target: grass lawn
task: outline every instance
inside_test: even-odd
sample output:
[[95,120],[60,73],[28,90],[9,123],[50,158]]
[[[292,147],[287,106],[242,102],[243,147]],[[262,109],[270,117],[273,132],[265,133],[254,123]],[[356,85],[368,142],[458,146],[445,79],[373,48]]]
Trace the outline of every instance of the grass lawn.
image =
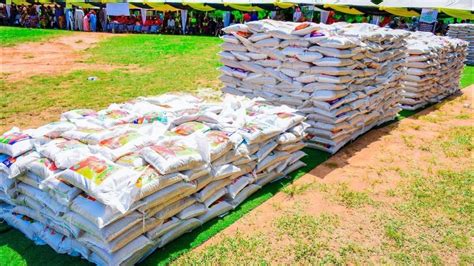
[[[219,74],[216,69],[219,65],[217,54],[221,42],[218,38],[206,37],[140,35],[130,35],[109,39],[99,44],[97,48],[89,49],[91,69],[55,76],[37,76],[17,82],[0,81],[3,89],[0,101],[0,124],[8,118],[15,117],[33,116],[39,113],[58,108],[63,111],[75,108],[103,108],[114,102],[119,102],[137,97],[175,91],[191,91],[197,88],[208,87],[217,89],[221,86],[217,78]],[[290,178],[269,185],[254,195],[237,209],[221,219],[209,222],[201,228],[183,236],[150,256],[143,264],[149,265],[164,264],[174,260],[219,232],[271,197],[294,180],[329,158],[328,153],[307,149],[308,156],[304,158],[308,166],[292,174]],[[59,255],[47,246],[35,246],[16,230],[0,224],[0,264],[15,265],[86,265],[85,261],[64,255]],[[20,41],[41,39],[49,34],[62,34],[58,31],[26,30],[0,27],[3,47]],[[191,255],[180,258],[179,262],[185,264],[195,262],[211,263],[214,256],[228,255],[215,247],[201,254],[203,259]],[[237,240],[222,244],[224,250],[241,250],[242,245],[261,246],[261,239]],[[460,181],[466,173],[440,173],[453,176],[455,184],[446,183],[448,191],[455,191],[462,188]],[[463,88],[473,83],[474,67],[466,67],[462,83]],[[397,239],[399,226],[396,220],[393,225],[387,225],[387,232]],[[108,70],[94,70],[94,63],[113,64],[115,68]],[[281,221],[280,229],[284,231],[296,224],[291,221]],[[432,184],[422,183],[419,188],[428,193]],[[356,205],[365,200],[365,196],[356,195]],[[98,76],[98,81],[87,81],[88,76]],[[418,211],[417,206],[410,206],[407,211]],[[353,201],[351,192],[347,194],[349,203]],[[465,189],[461,192],[468,196],[470,192]],[[445,216],[447,220],[457,216]],[[13,31],[18,31],[17,37]],[[404,114],[410,116],[413,112]],[[437,195],[435,200],[441,199]],[[465,199],[461,198],[463,205]],[[441,190],[445,188],[435,188]]]
[[[170,36],[144,35],[131,35],[112,38],[99,44],[97,48],[87,51],[92,57],[86,61],[91,63],[90,70],[81,70],[58,76],[44,75],[16,82],[8,82],[0,80],[0,84],[3,88],[3,94],[0,100],[0,123],[3,119],[13,116],[34,116],[51,108],[65,110],[85,107],[96,108],[103,108],[114,102],[120,102],[140,96],[153,95],[173,91],[191,91],[197,88],[209,87],[218,89],[220,84],[217,78],[219,74],[216,69],[219,65],[217,54],[219,50],[220,39],[211,37]],[[109,70],[94,70],[94,63],[113,64],[114,68]],[[98,76],[98,81],[88,81],[89,76]]]
[[13,46],[20,43],[25,42],[41,41],[47,39],[48,37],[61,35],[66,34],[71,34],[67,31],[52,30],[46,29],[29,29],[13,27],[8,27],[0,26],[0,46],[2,47]]

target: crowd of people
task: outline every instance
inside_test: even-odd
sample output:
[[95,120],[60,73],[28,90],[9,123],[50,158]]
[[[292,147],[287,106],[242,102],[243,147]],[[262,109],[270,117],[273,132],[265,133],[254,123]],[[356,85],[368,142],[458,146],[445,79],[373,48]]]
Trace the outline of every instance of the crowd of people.
[[[39,4],[17,5],[13,4],[9,5],[0,4],[0,24],[33,28],[41,28],[62,29],[93,32],[97,31],[119,33],[158,33],[204,35],[220,35],[223,27],[233,23],[239,23],[252,21],[265,18],[299,22],[308,21],[319,22],[323,20],[320,12],[312,12],[309,16],[298,7],[273,11],[245,12],[236,11],[230,12],[215,11],[211,12],[190,11],[183,17],[180,12],[172,12],[144,11],[148,14],[140,14],[141,10],[131,10],[130,16],[108,16],[105,8],[86,9],[78,7],[66,8],[62,5],[50,5]],[[403,29],[413,31],[418,30],[419,22],[417,17],[409,18],[402,18],[391,16],[359,16],[336,13],[333,11],[329,11],[323,22],[329,24],[342,21],[349,22],[361,22],[377,24],[382,27],[389,27],[393,29]],[[435,29],[435,33],[445,35],[448,24],[439,19]],[[186,19],[186,26],[182,26],[182,19]]]

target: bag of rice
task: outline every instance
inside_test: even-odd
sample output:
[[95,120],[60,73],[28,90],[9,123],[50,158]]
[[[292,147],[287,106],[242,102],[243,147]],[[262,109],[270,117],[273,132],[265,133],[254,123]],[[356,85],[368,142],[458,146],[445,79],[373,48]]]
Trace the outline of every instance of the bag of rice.
[[75,109],[61,114],[61,120],[64,121],[72,121],[77,119],[90,118],[94,119],[97,115],[97,112],[91,109]]
[[38,152],[42,155],[50,159],[55,163],[57,167],[63,169],[68,168],[90,155],[89,147],[76,140],[68,140],[59,138],[51,141],[41,146],[37,147]]
[[165,175],[170,173],[192,169],[204,165],[210,161],[208,144],[202,135],[197,134],[193,137],[181,138],[169,138],[161,141],[151,146],[143,148],[140,152],[140,155],[149,163],[161,174]]
[[33,141],[31,136],[23,133],[17,128],[15,127],[0,136],[0,154],[6,154],[12,157],[16,157],[32,149],[33,147]]
[[4,176],[7,178],[14,178],[25,172],[26,172],[28,165],[33,161],[39,158],[41,156],[36,152],[32,151],[25,154],[23,154],[17,157],[12,157],[6,154],[0,154],[0,176]]
[[111,162],[104,158],[97,155],[90,155],[64,171],[60,175],[60,179],[64,180],[73,185],[79,188],[106,205],[116,209],[124,214],[130,208],[136,197],[138,190],[135,184],[140,176],[138,172]]
[[222,216],[226,213],[233,209],[232,205],[224,201],[221,201],[211,206],[206,213],[196,218],[198,219],[203,223],[204,223],[218,216]]
[[119,158],[123,156],[134,152],[152,143],[152,139],[139,133],[135,131],[129,131],[121,135],[100,141],[98,145],[89,146],[90,150],[95,153],[99,153],[108,159],[114,161]]
[[192,218],[188,220],[185,220],[173,229],[168,232],[161,237],[159,242],[158,245],[160,248],[183,234],[187,232],[189,232],[198,227],[201,226],[201,221],[195,218]]

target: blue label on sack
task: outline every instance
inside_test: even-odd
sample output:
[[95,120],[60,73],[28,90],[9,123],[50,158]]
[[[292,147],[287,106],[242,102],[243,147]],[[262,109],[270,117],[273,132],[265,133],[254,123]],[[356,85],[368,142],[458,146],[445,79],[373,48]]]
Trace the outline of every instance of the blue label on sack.
[[12,167],[10,166],[17,160],[13,157],[9,157],[11,156],[4,154],[0,154],[0,162],[6,166],[8,168]]

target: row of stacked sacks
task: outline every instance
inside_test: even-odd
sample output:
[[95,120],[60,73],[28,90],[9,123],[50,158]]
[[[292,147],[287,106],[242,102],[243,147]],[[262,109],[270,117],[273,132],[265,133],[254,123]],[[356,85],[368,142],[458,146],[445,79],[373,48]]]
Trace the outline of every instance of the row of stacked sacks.
[[464,40],[468,42],[469,43],[468,47],[468,51],[466,63],[470,65],[474,65],[474,24],[464,23],[460,24],[450,24],[448,29],[447,36]]
[[298,23],[263,20],[241,24],[232,25],[224,29],[221,57],[221,80],[224,84],[223,92],[252,98],[262,97],[277,105],[281,104],[290,106],[306,117],[308,125],[306,142],[308,146],[334,153],[348,142],[356,138],[373,127],[394,118],[400,110],[401,93],[398,89],[404,72],[403,62],[406,56],[405,38],[409,33],[404,31],[384,29],[370,24],[354,24],[338,23],[330,25],[310,23]]
[[305,127],[304,117],[295,113],[294,108],[269,106],[265,101],[251,100],[242,97],[228,96],[223,103],[210,103],[187,95],[142,98],[121,104],[114,104],[102,111],[86,110],[75,110],[63,113],[60,120],[35,129],[21,131],[16,127],[0,136],[0,218],[23,233],[37,244],[48,244],[57,252],[81,257],[99,265],[127,265],[135,263],[179,236],[216,217],[221,216],[235,208],[253,193],[269,183],[283,177],[304,165],[300,160],[305,154],[302,150]]
[[468,43],[462,40],[453,38],[436,36],[428,32],[413,32],[407,40],[408,56],[404,65],[407,69],[406,74],[403,78],[403,98],[401,103],[403,109],[412,110],[421,108],[431,103],[436,103],[460,90],[460,80],[468,47]]

